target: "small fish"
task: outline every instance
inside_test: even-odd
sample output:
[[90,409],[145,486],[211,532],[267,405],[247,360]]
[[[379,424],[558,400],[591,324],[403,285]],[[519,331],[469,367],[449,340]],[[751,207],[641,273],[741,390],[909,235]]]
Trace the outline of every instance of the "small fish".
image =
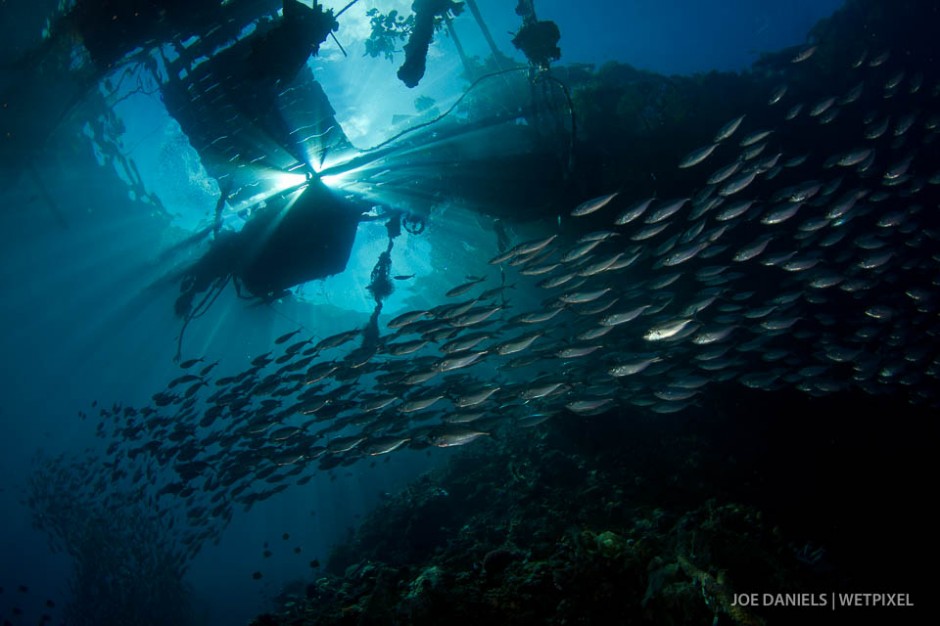
[[458,297],[468,292],[476,285],[484,280],[483,278],[476,278],[449,290],[445,295],[447,297]]
[[533,312],[525,315],[518,320],[522,323],[533,324],[543,323],[550,320],[563,311],[564,307],[560,307],[540,312]]
[[503,356],[520,352],[528,348],[539,338],[544,334],[540,332],[536,332],[516,339],[505,342],[496,347],[496,350],[498,354]]
[[387,395],[370,399],[362,403],[360,407],[363,412],[370,412],[380,410],[386,407],[397,399],[394,395]]
[[662,266],[667,267],[672,267],[685,262],[695,257],[707,247],[709,242],[705,241],[689,245],[676,251],[661,261]]
[[556,239],[558,235],[552,235],[542,239],[526,241],[515,246],[511,249],[494,257],[487,262],[491,265],[498,265],[514,257],[523,256],[529,254],[534,254],[544,249]]
[[631,235],[630,239],[635,242],[642,241],[653,238],[667,228],[671,224],[665,221],[660,223],[649,226]]
[[652,225],[666,220],[680,210],[685,204],[689,202],[689,198],[680,198],[666,201],[650,215],[646,219],[644,223]]
[[714,216],[714,219],[720,222],[732,220],[744,214],[755,203],[751,200],[744,200],[729,206]]
[[577,243],[583,243],[595,241],[605,241],[613,237],[619,236],[619,233],[608,230],[602,230],[589,233],[580,237],[577,241]]
[[616,365],[608,369],[608,373],[612,376],[618,378],[633,375],[641,372],[654,363],[661,361],[662,357],[652,357],[637,360]]
[[391,436],[372,439],[365,445],[365,452],[371,456],[378,456],[392,452],[398,449],[407,443],[411,441],[411,437],[401,437]]
[[487,350],[482,350],[465,354],[460,354],[456,356],[440,361],[435,367],[434,373],[452,371],[470,366],[474,364],[490,352]]
[[522,255],[533,254],[544,249],[556,239],[558,235],[551,235],[545,238],[521,243],[514,248],[516,255]]
[[565,294],[558,299],[565,304],[582,304],[592,302],[598,299],[610,291],[611,291],[610,287],[588,292],[573,292]]
[[697,345],[706,345],[722,341],[728,337],[735,328],[734,326],[729,326],[724,328],[712,331],[698,333],[692,340],[693,343]]
[[787,92],[788,86],[785,84],[783,84],[774,89],[768,101],[768,105],[773,105],[779,102]]
[[718,142],[702,147],[692,151],[683,158],[678,167],[681,169],[690,168],[702,162],[710,156],[717,147]]
[[615,402],[610,398],[599,398],[601,399],[583,400],[572,401],[565,405],[570,411],[580,414],[595,414],[607,409]]
[[794,64],[803,62],[809,59],[816,52],[818,45],[812,45],[804,48],[795,56],[791,59],[791,63],[795,63]]
[[528,267],[520,271],[520,274],[527,276],[538,276],[550,273],[562,265],[559,263],[552,263],[550,264],[537,266],[529,268]]
[[747,115],[744,114],[730,121],[720,128],[715,137],[714,142],[718,143],[728,138],[735,133]]
[[611,327],[632,321],[641,315],[645,310],[649,308],[649,305],[641,305],[631,310],[619,313],[611,314],[604,317],[599,322],[601,326]]
[[348,331],[342,332],[328,337],[322,340],[316,345],[314,350],[317,352],[327,349],[338,347],[350,341],[360,334],[361,330],[356,329]]
[[758,172],[755,170],[737,176],[728,182],[719,190],[718,194],[723,197],[730,196],[743,190],[753,182]]
[[208,375],[217,365],[219,365],[220,361],[216,361],[202,368],[199,373],[199,377],[204,377]]
[[886,116],[880,123],[871,122],[865,129],[865,137],[868,139],[879,139],[887,130],[890,123],[890,117]]
[[171,380],[167,387],[171,389],[180,384],[200,380],[198,376],[194,374],[186,374]]
[[412,311],[404,313],[394,318],[388,322],[387,326],[392,329],[399,329],[414,323],[428,315],[428,311],[424,310],[419,311]]
[[453,447],[467,444],[481,437],[490,435],[486,432],[461,429],[438,433],[431,436],[429,440],[432,445],[439,447]]
[[870,148],[861,148],[842,154],[835,162],[835,164],[843,167],[852,167],[861,163],[870,157],[874,152],[874,150]]
[[499,305],[498,306],[488,307],[473,310],[452,320],[451,323],[454,327],[462,328],[474,325],[483,322],[497,312],[506,307]]
[[864,82],[860,82],[843,96],[839,99],[838,103],[841,105],[845,105],[850,104],[856,101],[861,96],[864,86]]
[[197,359],[190,359],[183,362],[178,366],[182,369],[187,369],[198,363],[205,361],[202,357]]
[[423,410],[431,406],[440,400],[444,398],[444,394],[437,394],[431,396],[412,400],[400,405],[398,410],[403,413],[409,413]]
[[409,274],[411,275],[397,275],[393,276],[393,279],[396,280],[402,281],[411,279],[415,277],[417,275],[413,274]]
[[552,383],[538,385],[527,389],[521,393],[522,399],[527,401],[545,397],[557,391],[563,387],[565,387],[565,383],[561,382],[550,382]]
[[575,217],[588,215],[597,211],[603,208],[620,193],[618,192],[620,191],[601,196],[584,202],[579,205],[571,212],[571,216]]
[[299,333],[301,329],[297,329],[297,330],[287,333],[275,339],[275,344],[280,345],[284,343]]
[[619,215],[615,221],[615,225],[624,225],[633,221],[642,215],[655,199],[651,197],[644,200],[639,201],[630,206]]
[[712,185],[718,184],[722,182],[738,171],[742,165],[742,161],[736,161],[719,169],[712,174],[707,181],[707,184]]
[[809,117],[817,117],[823,114],[833,106],[836,101],[835,97],[830,96],[820,101],[811,108],[809,112]]
[[589,355],[603,348],[599,345],[591,345],[589,346],[573,347],[565,348],[558,350],[555,354],[556,357],[563,359],[570,359],[581,358]]
[[544,289],[552,289],[563,285],[571,281],[577,276],[577,272],[569,272],[569,273],[547,278],[537,283],[538,286]]
[[787,121],[791,121],[799,115],[803,109],[804,105],[803,103],[797,103],[792,106],[787,112],[784,118]]
[[761,219],[761,223],[767,225],[774,225],[782,223],[794,216],[804,203],[800,202],[788,202],[775,209],[770,211]]
[[883,64],[887,61],[891,54],[889,50],[885,50],[885,51],[870,60],[868,64],[872,68],[881,66]]
[[402,356],[411,354],[420,350],[430,342],[426,339],[419,339],[411,341],[399,343],[389,344],[385,347],[388,353],[397,356]]
[[497,386],[483,389],[479,391],[458,397],[454,400],[454,404],[460,408],[466,408],[479,405],[484,402],[501,389],[502,388]]
[[754,243],[741,249],[733,258],[734,261],[739,262],[747,261],[754,258],[764,252],[765,249],[772,239],[773,238],[768,236],[760,239]]
[[739,146],[745,148],[754,145],[768,137],[774,131],[770,130],[759,130],[753,132],[746,136],[740,141]]
[[561,261],[563,263],[568,263],[581,258],[588,254],[600,245],[601,241],[591,241],[579,245],[569,250],[562,256]]
[[692,322],[692,318],[684,318],[676,320],[672,320],[652,327],[644,334],[643,338],[648,341],[660,341],[669,339],[674,337],[687,327]]

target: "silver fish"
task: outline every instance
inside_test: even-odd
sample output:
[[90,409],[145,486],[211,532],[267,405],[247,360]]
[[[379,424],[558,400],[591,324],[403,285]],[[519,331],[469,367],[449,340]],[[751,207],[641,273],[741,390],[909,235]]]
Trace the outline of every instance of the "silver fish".
[[741,191],[751,184],[757,175],[756,169],[755,171],[746,172],[736,177],[724,185],[719,191],[718,194],[724,197],[732,195]]
[[788,87],[785,83],[775,88],[769,97],[768,104],[771,105],[777,104],[783,98],[787,91]]
[[486,350],[482,350],[465,354],[461,354],[442,360],[436,365],[435,369],[440,372],[447,372],[468,367],[476,363],[486,355],[490,351]]
[[416,399],[407,402],[399,406],[398,410],[403,413],[409,413],[419,411],[428,408],[440,400],[444,398],[444,394],[437,394],[430,396]]
[[794,64],[803,62],[813,56],[817,49],[817,45],[811,45],[804,48],[799,52],[791,59],[791,63],[795,63]]
[[765,236],[752,244],[741,249],[734,255],[733,260],[737,262],[744,262],[759,256],[766,248],[772,239],[770,236]]
[[588,292],[571,292],[565,294],[558,299],[565,304],[580,304],[592,302],[598,299],[607,293],[611,291],[610,287]]
[[709,157],[717,147],[718,143],[717,142],[694,150],[685,156],[681,161],[678,167],[681,169],[690,168],[700,163]]
[[737,130],[747,115],[743,114],[738,117],[728,122],[720,128],[715,137],[714,142],[718,143],[727,139]]
[[457,430],[456,429],[434,434],[428,438],[432,445],[439,447],[451,447],[465,445],[481,437],[490,435],[486,432],[463,429]]
[[654,211],[644,222],[651,225],[664,221],[680,210],[685,204],[689,202],[690,198],[680,198],[663,202],[661,206]]
[[602,318],[599,322],[601,326],[614,326],[629,322],[637,318],[645,311],[649,308],[649,305],[642,305],[628,311],[608,315]]
[[743,148],[756,144],[769,136],[774,131],[770,130],[758,130],[760,131],[755,131],[744,137],[738,145]]
[[615,225],[624,225],[633,221],[642,215],[652,203],[655,199],[651,197],[637,202],[629,207],[623,212],[618,217],[615,221]]
[[494,394],[502,388],[497,386],[495,387],[489,387],[473,393],[461,396],[454,401],[455,405],[460,408],[465,408],[479,405],[486,401]]
[[604,195],[584,202],[579,205],[571,212],[571,216],[584,216],[595,212],[603,208],[620,193],[618,192],[620,191]]
[[466,293],[479,283],[483,281],[483,277],[478,279],[475,279],[453,288],[446,292],[445,297],[458,297]]
[[712,174],[707,181],[707,184],[712,185],[719,184],[738,171],[742,165],[742,161],[736,161],[719,169]]
[[662,361],[662,357],[651,357],[623,363],[619,364],[608,369],[608,373],[614,377],[623,377],[633,375],[642,372],[654,363]]
[[648,341],[660,341],[669,339],[674,337],[689,326],[693,320],[690,318],[683,318],[662,323],[652,327],[644,334],[643,338]]
[[524,350],[530,347],[539,337],[543,336],[543,333],[537,332],[503,343],[496,347],[497,354],[504,355],[513,354]]
[[570,359],[581,358],[590,355],[603,347],[595,344],[590,346],[572,347],[561,349],[555,352],[555,356],[562,359]]

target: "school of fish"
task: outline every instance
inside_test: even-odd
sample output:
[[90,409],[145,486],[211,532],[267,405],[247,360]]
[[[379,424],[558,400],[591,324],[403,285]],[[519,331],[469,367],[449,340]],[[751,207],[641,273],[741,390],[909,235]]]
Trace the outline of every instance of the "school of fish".
[[[769,94],[765,110],[740,112],[676,165],[686,176],[701,175],[698,187],[657,197],[632,197],[628,189],[616,189],[579,205],[564,218],[562,230],[516,243],[490,261],[492,275],[458,280],[436,307],[406,312],[381,322],[382,338],[368,346],[359,328],[318,339],[296,331],[278,338],[269,353],[254,358],[239,374],[215,378],[216,364],[192,358],[147,407],[95,407],[107,457],[94,478],[74,488],[105,490],[112,483],[128,484],[153,513],[189,527],[183,559],[194,557],[205,540],[217,537],[235,512],[312,479],[314,474],[407,449],[460,446],[488,439],[501,428],[531,428],[562,415],[586,418],[610,411],[672,414],[692,406],[711,383],[734,382],[762,391],[795,388],[814,396],[848,390],[900,394],[913,403],[937,407],[940,255],[937,213],[940,188],[940,84],[890,61],[890,55],[867,54],[845,71],[855,85],[838,93],[810,93],[782,85]],[[803,51],[793,63],[812,63],[812,51]],[[606,225],[585,233],[582,223]]]

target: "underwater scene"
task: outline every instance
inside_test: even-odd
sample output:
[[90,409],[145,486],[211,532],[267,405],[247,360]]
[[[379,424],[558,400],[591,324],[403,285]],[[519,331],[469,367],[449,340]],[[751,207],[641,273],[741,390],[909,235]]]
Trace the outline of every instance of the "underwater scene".
[[0,511],[0,626],[655,625],[925,624],[932,614],[938,541],[933,503],[940,377],[940,4],[926,0],[594,0],[0,0]]

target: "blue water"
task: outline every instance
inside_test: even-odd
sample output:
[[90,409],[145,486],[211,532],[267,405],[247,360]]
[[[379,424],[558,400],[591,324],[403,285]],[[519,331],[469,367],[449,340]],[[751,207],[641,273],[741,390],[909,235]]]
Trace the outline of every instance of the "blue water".
[[[172,311],[177,291],[160,282],[167,270],[160,256],[171,244],[208,222],[219,192],[156,94],[147,87],[113,107],[122,153],[137,165],[145,188],[159,197],[171,217],[158,216],[141,203],[130,204],[126,173],[116,174],[114,164],[94,160],[82,90],[99,90],[99,83],[53,81],[35,67],[0,70],[0,100],[34,109],[37,126],[53,128],[51,135],[26,144],[17,137],[0,138],[16,159],[4,161],[0,176],[0,329],[0,509],[5,513],[0,532],[0,616],[19,606],[31,619],[47,610],[58,620],[68,595],[69,558],[48,548],[47,536],[31,528],[31,512],[22,501],[38,449],[48,458],[98,446],[91,402],[142,406],[180,371],[173,362],[180,325]],[[415,475],[448,458],[449,451],[398,453],[371,468],[366,462],[317,475],[307,486],[292,488],[245,513],[238,509],[217,546],[207,545],[191,563],[186,579],[206,625],[247,623],[287,581],[310,576],[310,559],[325,560],[332,545],[341,542],[383,495],[401,488]],[[536,4],[539,17],[559,23],[563,63],[624,62],[647,71],[668,74],[745,70],[761,53],[803,43],[811,26],[842,3],[831,1],[749,2],[745,0],[600,2],[543,1]],[[365,322],[373,304],[364,289],[376,257],[386,244],[384,228],[372,223],[363,227],[345,273],[301,288],[303,300],[258,307],[225,293],[206,316],[186,330],[186,355],[221,361],[217,375],[241,371],[247,361],[269,350],[273,339],[302,325],[321,337]],[[413,115],[412,101],[421,94],[447,104],[460,94],[464,83],[455,77],[453,45],[443,36],[433,45],[429,73],[418,90],[408,90],[393,77],[397,63],[362,57],[363,13],[370,6],[407,8],[408,2],[364,2],[350,11],[337,34],[350,56],[345,59],[330,45],[310,61],[351,141],[364,147],[387,139],[393,115]],[[402,283],[383,311],[390,317],[457,283],[482,253],[450,242],[437,255],[446,262],[432,267],[428,240],[406,235],[396,243],[395,272],[425,275],[423,283]],[[1,58],[13,59],[37,44],[54,2],[0,6]],[[510,54],[509,32],[518,29],[518,18],[506,0],[479,0],[480,8],[501,51]],[[454,23],[471,55],[488,53],[467,12]],[[435,224],[436,233],[472,241],[472,222],[448,229],[447,222]],[[250,575],[261,567],[266,576],[258,583]],[[264,542],[271,544],[273,556],[262,558]],[[93,416],[83,421],[76,415],[81,409]],[[43,608],[49,598],[58,608]]]

